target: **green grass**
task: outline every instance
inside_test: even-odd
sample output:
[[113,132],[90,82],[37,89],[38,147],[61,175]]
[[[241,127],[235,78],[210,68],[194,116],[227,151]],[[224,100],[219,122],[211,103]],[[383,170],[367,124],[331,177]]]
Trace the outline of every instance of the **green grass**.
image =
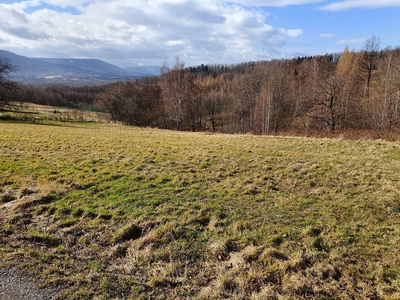
[[101,109],[91,106],[83,106],[80,110],[66,107],[55,107],[30,103],[15,103],[11,106],[7,107],[0,107],[0,121],[5,122],[17,122],[58,125],[57,123],[75,123],[82,122],[80,123],[95,122],[109,122],[109,116]]
[[0,233],[0,257],[3,264],[16,264],[30,272],[43,284],[62,287],[59,299],[125,298],[138,299],[225,299],[296,299],[300,298],[329,299],[373,298],[398,299],[400,287],[400,144],[392,142],[228,135],[176,132],[97,124],[28,124],[0,123],[0,215],[3,229]]

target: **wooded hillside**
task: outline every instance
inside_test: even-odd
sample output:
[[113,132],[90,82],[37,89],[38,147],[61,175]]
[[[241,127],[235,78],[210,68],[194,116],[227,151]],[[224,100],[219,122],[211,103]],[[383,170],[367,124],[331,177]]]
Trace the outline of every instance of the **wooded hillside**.
[[379,50],[379,38],[373,37],[366,41],[365,46],[359,51],[350,50],[346,47],[342,53],[311,57],[305,57],[289,60],[276,60],[261,62],[251,62],[232,66],[220,65],[185,68],[184,63],[178,57],[172,70],[164,66],[159,77],[133,82],[123,82],[112,85],[100,98],[98,103],[106,107],[115,120],[119,120],[127,124],[157,127],[180,130],[205,131],[216,131],[228,133],[248,133],[265,134],[283,132],[291,132],[304,133],[308,131],[342,131],[347,129],[372,130],[379,135],[386,131],[397,130],[399,126],[400,80],[400,48]]
[[342,53],[292,59],[242,63],[237,65],[203,65],[196,67],[185,67],[185,63],[177,58],[174,67],[163,66],[159,76],[143,78],[139,80],[118,82],[104,87],[76,88],[69,90],[54,88],[40,89],[32,87],[19,86],[21,101],[66,105],[65,103],[97,105],[106,109],[114,120],[129,125],[156,127],[175,130],[265,134],[287,133],[304,134],[317,132],[330,133],[366,130],[372,132],[378,137],[389,132],[394,133],[400,128],[399,104],[400,100],[400,48],[393,48],[380,49],[379,38],[373,36],[365,42],[364,47],[360,51],[350,50],[346,47]]

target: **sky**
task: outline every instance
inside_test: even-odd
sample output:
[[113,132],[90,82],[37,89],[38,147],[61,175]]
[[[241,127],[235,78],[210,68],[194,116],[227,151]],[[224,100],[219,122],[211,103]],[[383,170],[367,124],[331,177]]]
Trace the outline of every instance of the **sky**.
[[164,62],[173,67],[176,56],[188,66],[204,64],[233,64],[242,62],[281,59],[341,52],[347,44],[349,49],[360,50],[368,39],[374,36],[379,37],[381,48],[400,46],[400,0],[228,0],[60,0],[0,0],[0,49],[11,51],[17,54],[30,57],[75,58],[97,58],[121,67],[138,66],[161,66]]

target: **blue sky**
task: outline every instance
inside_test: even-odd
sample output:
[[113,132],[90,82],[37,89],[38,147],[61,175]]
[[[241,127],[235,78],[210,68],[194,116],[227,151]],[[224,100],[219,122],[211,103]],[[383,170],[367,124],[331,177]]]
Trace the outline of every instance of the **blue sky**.
[[374,35],[380,38],[381,48],[400,46],[400,0],[338,0],[334,1],[310,0],[159,0],[0,0],[0,49],[31,57],[98,58],[122,67],[144,65],[161,65],[165,62],[171,65],[177,56],[188,65],[211,64],[224,64],[315,55],[342,51],[346,45],[351,49],[359,50],[367,39]]

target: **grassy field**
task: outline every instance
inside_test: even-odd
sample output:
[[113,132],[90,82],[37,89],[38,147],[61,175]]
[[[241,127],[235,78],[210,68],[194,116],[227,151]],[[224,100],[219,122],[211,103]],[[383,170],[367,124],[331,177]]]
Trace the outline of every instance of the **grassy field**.
[[349,141],[343,140],[186,133],[98,124],[50,123],[36,124],[0,123],[0,259],[3,265],[18,265],[44,286],[60,287],[59,299],[336,299],[400,299],[400,144],[386,141]]
[[110,118],[108,114],[103,112],[100,112],[98,108],[87,106],[80,109],[61,107],[57,107],[28,103],[12,103],[14,104],[6,108],[0,107],[0,121],[13,121],[29,123],[46,123],[79,121],[84,122],[101,122],[106,123],[110,122]]

